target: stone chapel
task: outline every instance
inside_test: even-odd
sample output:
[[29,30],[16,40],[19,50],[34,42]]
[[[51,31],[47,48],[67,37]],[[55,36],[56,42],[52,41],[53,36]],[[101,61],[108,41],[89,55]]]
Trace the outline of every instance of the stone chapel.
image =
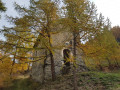
[[[72,53],[73,41],[73,37],[72,33],[68,32],[61,32],[56,34],[51,35],[52,39],[52,46],[54,47],[58,47],[53,49],[54,53],[54,54],[53,58],[54,56],[55,70],[56,76],[59,75],[70,73],[72,72],[71,67],[73,63],[69,61],[66,61],[66,59],[71,59],[73,54]],[[49,55],[46,59],[47,60],[39,60],[33,63],[31,71],[31,75],[33,79],[39,82],[42,82],[43,80],[50,79],[51,77],[51,67],[50,65],[51,63]],[[77,49],[76,62],[77,70],[78,72],[85,71],[85,67],[86,67],[84,62],[82,58],[82,52],[78,47]],[[46,54],[45,50],[36,50],[34,54],[34,56],[40,57],[38,56],[46,55]],[[38,47],[40,47],[39,43],[37,46]]]

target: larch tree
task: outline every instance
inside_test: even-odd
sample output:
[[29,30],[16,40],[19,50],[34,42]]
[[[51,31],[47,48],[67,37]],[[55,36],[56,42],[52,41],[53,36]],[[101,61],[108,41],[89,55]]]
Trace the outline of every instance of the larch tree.
[[89,37],[93,37],[96,33],[97,32],[101,31],[100,30],[99,28],[97,31],[96,27],[100,28],[100,27],[96,25],[97,19],[96,8],[94,4],[86,0],[63,0],[65,5],[64,10],[65,13],[64,17],[65,15],[65,20],[64,25],[67,25],[70,29],[70,31],[73,35],[73,52],[74,62],[73,66],[74,70],[73,68],[74,85],[74,90],[78,90],[77,85],[76,69],[76,49],[78,48],[82,48],[80,47],[82,42],[87,42],[85,41],[89,40]]
[[[6,50],[11,52],[13,53],[14,51],[13,61],[15,61],[15,57],[18,59],[25,58],[27,57],[27,53],[28,55],[30,51],[31,52],[35,50],[45,50],[49,53],[51,60],[51,64],[52,80],[55,80],[55,70],[53,54],[53,50],[51,34],[56,31],[53,29],[55,25],[57,18],[58,20],[57,9],[56,5],[53,1],[49,0],[37,0],[39,1],[34,0],[30,0],[30,6],[28,9],[24,7],[19,6],[18,4],[15,4],[15,8],[21,16],[21,18],[17,17],[19,18],[8,17],[9,22],[12,22],[14,25],[14,27],[10,28],[5,27],[3,31],[3,32],[6,37],[7,41],[3,42],[2,41],[3,45],[2,44],[1,48],[6,45]],[[40,60],[38,59],[41,58],[44,60],[43,58],[45,58],[48,56],[40,56],[39,58],[37,57],[32,57],[37,60],[34,61]],[[12,51],[9,50],[11,49]]]
[[91,65],[97,66],[100,70],[103,70],[103,67],[107,65],[108,67],[112,69],[112,66],[114,63],[118,65],[117,60],[116,60],[112,58],[119,55],[117,54],[119,49],[119,46],[114,37],[112,34],[111,30],[110,32],[111,27],[109,19],[104,20],[104,19],[101,18],[101,14],[99,20],[102,24],[100,30],[102,31],[100,32],[95,36],[88,41],[84,46],[83,44],[83,49],[85,53],[86,57],[88,57],[88,60],[86,62],[90,64],[88,65],[89,67],[91,62]]
[[[107,58],[111,56],[116,49],[112,49],[112,47],[117,47],[117,46],[114,40],[109,31],[110,27],[110,23],[109,20],[104,21],[104,17],[100,14],[99,18],[96,12],[97,11],[95,5],[87,0],[63,0],[63,5],[62,9],[58,10],[58,0],[30,0],[30,4],[29,8],[22,7],[17,4],[15,4],[15,8],[17,12],[22,16],[20,17],[15,17],[17,18],[9,17],[8,16],[8,21],[15,25],[11,28],[6,27],[1,31],[3,32],[5,37],[6,37],[6,41],[0,41],[1,45],[0,46],[1,50],[8,54],[12,56],[12,61],[13,59],[12,65],[13,67],[17,63],[16,62],[20,64],[32,62],[37,62],[35,61],[41,60],[44,62],[48,56],[50,56],[51,64],[51,74],[53,82],[56,78],[55,72],[54,57],[53,58],[54,50],[52,49],[57,48],[53,46],[52,39],[52,34],[57,33],[61,32],[59,31],[66,32],[63,30],[70,30],[67,32],[71,32],[73,37],[73,48],[72,46],[74,60],[73,61],[73,66],[74,86],[74,90],[78,90],[77,86],[76,65],[76,56],[77,52],[76,52],[78,48],[83,50],[85,56],[90,57],[94,56],[98,59],[101,59],[101,57]],[[31,52],[33,53],[38,50],[44,51],[47,53],[46,55],[37,57],[38,56],[31,56]],[[63,28],[65,29],[63,29],[57,30],[56,27]],[[111,43],[109,42],[108,37],[113,39],[111,39]],[[29,58],[34,58],[34,60],[29,60]],[[13,68],[11,68],[11,73],[13,72]],[[57,11],[61,11],[63,13],[61,13]],[[108,59],[109,65],[110,63]],[[100,53],[100,56],[96,56],[99,55]],[[104,23],[107,22],[107,24]],[[104,39],[105,41],[102,40]],[[102,54],[104,53],[105,55]]]
[[6,11],[6,8],[1,0],[0,1],[0,12],[2,12]]

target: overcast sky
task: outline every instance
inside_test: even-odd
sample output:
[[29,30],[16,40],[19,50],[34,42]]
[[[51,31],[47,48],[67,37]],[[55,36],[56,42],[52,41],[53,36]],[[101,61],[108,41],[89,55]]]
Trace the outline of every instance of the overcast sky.
[[[101,12],[103,15],[104,16],[107,18],[107,17],[111,20],[112,24],[112,26],[119,25],[120,25],[120,9],[119,11],[120,7],[120,0],[90,0],[92,1],[96,4],[98,11],[99,14]],[[6,13],[2,14],[2,19],[0,21],[0,28],[4,25],[11,25],[8,23],[7,22],[4,17],[5,14],[6,16],[6,14],[10,16],[14,16],[14,18],[17,14],[14,9],[13,7],[13,3],[14,1],[20,4],[21,5],[25,6],[29,6],[29,0],[1,0],[6,4],[4,5],[8,8],[7,9]]]
[[10,25],[7,21],[6,19],[5,21],[5,17],[6,15],[15,17],[19,15],[18,14],[14,9],[14,2],[18,3],[20,5],[28,7],[29,5],[29,0],[2,0],[2,1],[5,5],[7,7],[7,11],[4,13],[2,13],[2,17],[0,21],[0,28],[5,25],[10,26]]
[[96,5],[99,13],[100,11],[103,15],[104,16],[109,18],[112,23],[112,26],[119,25],[120,25],[120,0],[92,0]]

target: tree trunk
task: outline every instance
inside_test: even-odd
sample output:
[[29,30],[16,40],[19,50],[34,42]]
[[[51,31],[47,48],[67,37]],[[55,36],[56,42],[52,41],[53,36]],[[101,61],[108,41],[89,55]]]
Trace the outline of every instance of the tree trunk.
[[56,79],[55,70],[54,60],[52,52],[50,50],[50,55],[51,63],[51,67],[52,79],[54,81]]
[[74,84],[73,82],[74,90],[78,90],[77,81],[76,68],[75,63],[76,65],[76,34],[77,33],[73,32],[73,43],[74,41],[73,46],[73,54],[74,58],[73,71],[73,76]]
[[109,59],[107,57],[107,59],[109,65],[108,67],[111,71],[113,68],[113,67]]
[[116,58],[115,59],[116,65],[119,69],[120,66]]
[[17,48],[16,48],[13,60],[11,67],[12,65],[11,69],[10,74],[11,77],[13,71],[13,67],[16,61],[15,61],[17,50]]
[[47,54],[47,50],[45,50],[45,56],[46,56],[44,60],[43,68],[43,72],[42,83],[43,84],[45,80],[45,75],[46,75],[45,71],[46,65],[46,61],[48,57]]
[[28,63],[28,67],[27,71],[30,71],[30,63]]
[[[50,56],[51,64],[51,69],[52,79],[54,82],[56,78],[55,71],[55,67],[53,54],[51,49],[49,49]],[[49,40],[49,44],[52,49],[51,38],[49,31],[47,32],[48,34]]]

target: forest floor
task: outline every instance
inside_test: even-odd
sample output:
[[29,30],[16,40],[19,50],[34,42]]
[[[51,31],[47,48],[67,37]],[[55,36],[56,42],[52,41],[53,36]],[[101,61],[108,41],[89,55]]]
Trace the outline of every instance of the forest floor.
[[[77,74],[78,82],[78,90],[120,90],[120,71],[116,71],[118,72],[106,72],[108,73],[104,72],[85,72],[79,73]],[[34,81],[26,76],[22,76],[12,82],[13,84],[11,86],[1,89],[2,90],[73,90],[73,76],[71,75],[65,75],[61,77],[58,77],[56,81],[53,82],[50,80],[41,85],[40,83]]]

